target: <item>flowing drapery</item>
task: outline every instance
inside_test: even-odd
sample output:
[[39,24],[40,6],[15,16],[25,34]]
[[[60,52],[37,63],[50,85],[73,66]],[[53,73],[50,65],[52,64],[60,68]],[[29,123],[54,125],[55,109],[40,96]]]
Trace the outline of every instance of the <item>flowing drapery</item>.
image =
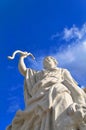
[[[68,116],[66,110],[73,102],[80,103],[81,105],[81,103],[85,104],[85,95],[83,91],[77,85],[77,84],[72,77],[69,72],[65,69],[57,68],[58,69],[47,70],[39,71],[35,71],[31,69],[27,69],[27,71],[24,84],[24,92],[25,102],[26,106],[25,111],[18,111],[13,121],[11,126],[7,129],[10,130],[61,130],[62,126],[62,122],[64,122],[65,118],[63,118]],[[66,130],[65,127],[64,130]]]

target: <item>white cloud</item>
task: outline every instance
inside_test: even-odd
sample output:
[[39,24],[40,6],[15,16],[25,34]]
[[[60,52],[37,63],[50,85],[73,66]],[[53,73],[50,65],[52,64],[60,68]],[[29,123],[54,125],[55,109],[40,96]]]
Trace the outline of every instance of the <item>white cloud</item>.
[[86,50],[86,40],[85,42],[84,40],[83,45],[84,50]]
[[67,41],[74,39],[80,40],[84,38],[86,34],[86,23],[84,24],[83,25],[81,28],[79,28],[74,25],[72,25],[74,26],[69,29],[67,28],[64,28],[63,35],[63,39]]
[[51,36],[52,41],[53,40],[59,37],[62,37],[60,38],[66,41],[75,40],[80,40],[85,38],[86,34],[86,23],[84,24],[83,24],[81,28],[79,28],[75,25],[74,24],[71,28],[67,28],[65,27],[63,31],[64,32],[59,33],[57,32]]
[[79,29],[75,26],[73,26],[73,27],[69,29],[67,28],[65,28],[63,34],[64,32],[64,37],[62,38],[66,40],[66,41],[76,38],[81,39],[83,34],[81,33]]

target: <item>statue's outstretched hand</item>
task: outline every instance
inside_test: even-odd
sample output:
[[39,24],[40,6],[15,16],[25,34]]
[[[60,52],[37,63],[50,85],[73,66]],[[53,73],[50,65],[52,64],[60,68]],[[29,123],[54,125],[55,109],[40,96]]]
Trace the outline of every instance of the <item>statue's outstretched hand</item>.
[[25,51],[24,53],[21,53],[21,57],[25,58],[29,56],[31,56],[34,60],[35,58],[32,53],[29,53]]
[[26,76],[26,70],[27,68],[24,62],[24,59],[28,57],[29,56],[30,56],[34,59],[36,58],[33,56],[34,55],[25,51],[17,50],[14,52],[13,52],[12,56],[8,56],[8,59],[12,60],[16,57],[15,56],[17,53],[20,54],[20,58],[19,61],[18,66],[20,73],[24,76]]
[[25,57],[30,56],[34,59],[36,58],[33,56],[34,55],[25,51],[24,52],[19,50],[17,50],[11,55],[13,56],[8,56],[8,59],[13,60],[14,59],[16,54],[19,53],[20,55],[20,57],[27,58]]

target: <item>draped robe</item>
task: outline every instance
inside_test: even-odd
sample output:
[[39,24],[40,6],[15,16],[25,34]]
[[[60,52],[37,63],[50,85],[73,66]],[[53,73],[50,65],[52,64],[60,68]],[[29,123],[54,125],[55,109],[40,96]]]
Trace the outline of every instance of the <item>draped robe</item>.
[[[72,77],[68,70],[60,68],[54,68],[56,69],[37,71],[35,71],[31,69],[27,69],[27,70],[24,83],[24,93],[25,103],[26,107],[24,111],[19,110],[16,114],[16,115],[12,122],[12,125],[9,126],[7,130],[61,130],[62,128],[62,124],[65,120],[65,118],[63,118],[68,116],[66,110],[71,104],[75,102],[79,104],[85,104],[86,102],[86,96],[82,89],[80,88],[79,88],[76,82]],[[66,127],[63,129],[66,130]]]

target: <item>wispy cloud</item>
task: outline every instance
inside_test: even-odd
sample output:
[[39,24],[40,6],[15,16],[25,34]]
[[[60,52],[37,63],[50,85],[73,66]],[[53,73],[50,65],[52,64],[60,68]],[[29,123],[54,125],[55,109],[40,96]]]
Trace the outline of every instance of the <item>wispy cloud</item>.
[[61,40],[69,41],[72,40],[81,40],[85,38],[86,38],[86,23],[84,24],[83,24],[81,28],[79,28],[75,25],[74,24],[71,28],[65,27],[63,31],[60,33],[57,32],[51,36],[51,40],[53,40],[57,38],[61,38]]
[[63,39],[67,41],[74,39],[77,40],[75,39],[80,40],[82,40],[86,35],[86,23],[84,24],[83,25],[81,28],[76,27],[78,26],[72,25],[74,26],[69,29],[68,28],[64,28],[63,35]]

